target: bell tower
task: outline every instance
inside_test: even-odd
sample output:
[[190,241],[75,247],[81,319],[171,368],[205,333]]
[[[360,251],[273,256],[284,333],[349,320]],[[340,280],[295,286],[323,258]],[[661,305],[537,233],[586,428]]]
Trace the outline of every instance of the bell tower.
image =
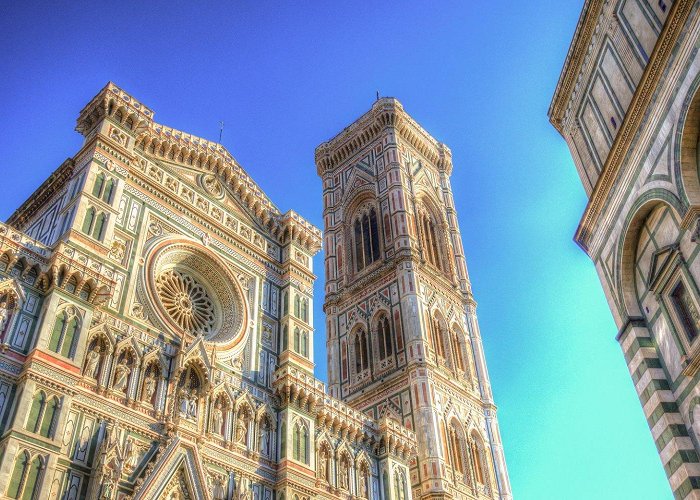
[[450,148],[435,140],[406,113],[398,99],[384,98],[377,100],[370,110],[338,135],[316,149],[316,165],[323,184],[326,293],[328,380],[330,393],[375,418],[389,417],[417,432],[418,454],[411,464],[412,491],[421,499],[512,498],[482,345],[450,183],[452,164]]

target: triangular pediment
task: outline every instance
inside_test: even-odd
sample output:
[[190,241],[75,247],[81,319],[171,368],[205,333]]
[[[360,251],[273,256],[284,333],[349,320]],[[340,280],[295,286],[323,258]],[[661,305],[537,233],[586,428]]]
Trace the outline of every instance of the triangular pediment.
[[661,248],[652,255],[649,274],[647,281],[650,290],[654,290],[663,285],[670,272],[675,268],[675,264],[680,253],[677,243]]
[[170,500],[209,500],[210,497],[200,456],[195,446],[181,441],[177,437],[165,448],[157,458],[151,471],[138,488],[133,497],[134,500],[153,500],[157,499]]

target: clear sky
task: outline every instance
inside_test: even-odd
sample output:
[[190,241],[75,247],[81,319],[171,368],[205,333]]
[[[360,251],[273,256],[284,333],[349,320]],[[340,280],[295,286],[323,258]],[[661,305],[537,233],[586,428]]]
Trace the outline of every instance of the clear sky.
[[[452,181],[494,391],[515,499],[671,499],[671,493],[619,347],[614,338],[617,332],[591,261],[571,240],[587,200],[564,142],[547,121],[546,114],[582,4],[582,0],[462,2],[201,2],[108,2],[4,2],[0,8],[0,152],[0,218],[4,220],[62,161],[80,149],[81,137],[73,130],[78,112],[110,79],[155,111],[156,121],[212,140],[218,139],[218,121],[226,122],[222,142],[283,211],[293,208],[321,227],[321,191],[313,160],[314,149],[369,109],[377,92],[398,98],[413,117],[453,151],[454,169]],[[325,380],[325,337],[322,307],[322,257],[315,260],[319,276],[316,288],[316,375]]]

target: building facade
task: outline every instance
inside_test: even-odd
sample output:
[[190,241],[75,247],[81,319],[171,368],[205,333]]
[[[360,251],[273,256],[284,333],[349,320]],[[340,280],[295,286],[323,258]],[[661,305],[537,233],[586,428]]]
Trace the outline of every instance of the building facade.
[[[280,212],[223,146],[154,122],[153,111],[110,82],[78,115],[77,130],[85,137],[82,149],[65,161],[0,228],[0,499],[317,499],[510,498],[504,463],[452,202],[446,181],[450,166],[426,165],[435,176],[443,168],[443,193],[436,193],[430,207],[441,274],[432,277],[421,259],[418,232],[397,228],[397,249],[407,244],[405,259],[385,255],[383,269],[394,264],[405,281],[415,268],[416,277],[403,283],[424,290],[429,280],[436,292],[377,289],[379,303],[354,291],[360,310],[364,299],[371,311],[386,311],[378,327],[392,343],[391,362],[367,346],[365,361],[372,372],[352,387],[339,374],[344,361],[329,353],[332,376],[329,389],[313,376],[313,257],[321,248],[322,232],[293,211]],[[447,328],[459,333],[461,364],[450,356],[450,371],[437,368],[442,359],[427,349],[427,314],[439,303],[445,336],[444,352],[450,349]],[[326,307],[350,309],[351,297],[330,295]],[[378,386],[379,377],[393,374],[390,393]],[[340,313],[329,314],[328,323],[339,333]],[[417,439],[415,429],[437,433],[435,438]],[[378,219],[366,216],[376,241]],[[400,391],[394,378],[412,386]],[[376,251],[389,252],[389,239]],[[374,342],[376,330],[365,330]]]
[[700,193],[698,143],[700,128],[700,3],[680,0],[586,0],[548,113],[551,122],[566,140],[589,201],[575,235],[575,240],[593,260],[619,332],[617,336],[675,498],[700,498],[700,258]]

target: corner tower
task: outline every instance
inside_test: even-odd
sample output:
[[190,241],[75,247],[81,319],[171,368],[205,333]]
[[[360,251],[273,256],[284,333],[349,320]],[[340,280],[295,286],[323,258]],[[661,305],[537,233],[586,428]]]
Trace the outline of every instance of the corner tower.
[[419,451],[410,468],[414,495],[421,499],[512,498],[475,310],[449,178],[452,170],[451,151],[433,138],[412,119],[395,98],[378,99],[369,112],[316,150],[316,166],[323,183],[327,329],[328,379],[330,393],[375,418],[389,417],[416,431]]

